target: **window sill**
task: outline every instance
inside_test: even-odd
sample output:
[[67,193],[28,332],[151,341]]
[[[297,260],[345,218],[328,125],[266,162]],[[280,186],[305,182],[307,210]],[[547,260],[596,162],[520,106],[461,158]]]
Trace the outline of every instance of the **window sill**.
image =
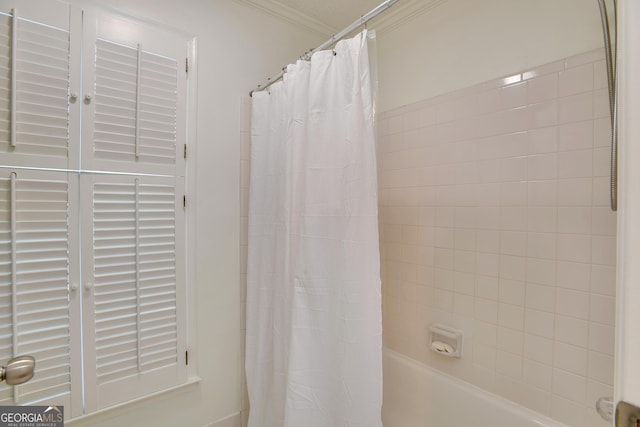
[[90,413],[69,419],[64,420],[65,425],[71,425],[77,422],[85,421],[99,415],[108,414],[119,409],[128,407],[131,405],[138,403],[180,390],[184,390],[193,387],[201,382],[201,378],[198,376],[191,376],[185,383],[131,400]]

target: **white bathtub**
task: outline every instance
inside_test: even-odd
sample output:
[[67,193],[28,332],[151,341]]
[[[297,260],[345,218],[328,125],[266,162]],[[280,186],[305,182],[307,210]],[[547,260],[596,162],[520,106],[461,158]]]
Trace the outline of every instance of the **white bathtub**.
[[441,373],[389,349],[385,349],[383,358],[384,368],[384,390],[383,421],[384,427],[461,427],[466,426],[485,427],[568,427],[563,424],[497,396],[486,392],[468,383]]

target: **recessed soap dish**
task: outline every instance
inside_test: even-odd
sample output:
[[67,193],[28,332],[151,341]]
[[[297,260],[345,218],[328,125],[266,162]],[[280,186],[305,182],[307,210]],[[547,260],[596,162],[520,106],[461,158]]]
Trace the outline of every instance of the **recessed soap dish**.
[[429,327],[430,334],[429,339],[429,346],[431,350],[441,355],[449,357],[460,358],[462,354],[462,350],[463,332],[454,328],[439,324],[435,324]]

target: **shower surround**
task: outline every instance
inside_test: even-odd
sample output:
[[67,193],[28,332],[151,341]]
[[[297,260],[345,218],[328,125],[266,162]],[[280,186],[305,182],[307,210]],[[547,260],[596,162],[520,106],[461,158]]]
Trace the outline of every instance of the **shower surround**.
[[[572,426],[606,426],[593,409],[597,398],[612,395],[615,297],[616,215],[609,210],[609,160],[610,126],[603,50],[578,55],[516,74],[379,114],[379,187],[383,281],[384,346]],[[461,359],[447,359],[428,350],[428,326],[434,323],[448,324],[464,331],[464,351]]]

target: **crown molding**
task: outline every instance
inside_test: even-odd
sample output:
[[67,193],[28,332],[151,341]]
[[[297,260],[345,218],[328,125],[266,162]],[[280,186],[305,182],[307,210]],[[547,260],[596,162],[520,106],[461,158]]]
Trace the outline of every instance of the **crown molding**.
[[402,25],[435,8],[447,2],[449,0],[404,0],[397,3],[372,21],[373,22],[371,28],[375,28],[379,34],[395,30]]
[[233,0],[238,3],[260,11],[284,21],[314,32],[322,36],[328,37],[336,33],[336,29],[275,0]]
[[[275,0],[233,0],[238,3],[255,9],[289,23],[311,31],[326,37],[330,37],[340,31],[342,28],[335,28]],[[393,30],[423,14],[447,2],[449,0],[401,0],[377,17],[369,24],[369,28],[376,29],[379,34]]]

